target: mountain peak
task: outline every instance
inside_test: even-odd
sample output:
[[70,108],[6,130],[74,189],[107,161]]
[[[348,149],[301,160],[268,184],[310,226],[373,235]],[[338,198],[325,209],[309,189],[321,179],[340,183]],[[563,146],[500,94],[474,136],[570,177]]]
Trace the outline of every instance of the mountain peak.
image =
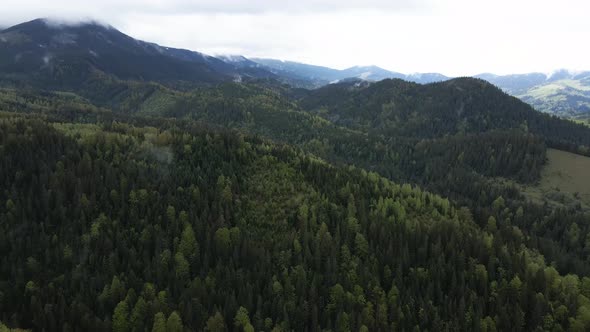
[[[120,79],[149,80],[174,84],[178,82],[203,83],[215,83],[232,79],[237,76],[252,77],[270,77],[271,73],[257,67],[252,61],[249,66],[238,66],[198,52],[167,47],[135,39],[109,25],[91,19],[75,21],[40,18],[14,26],[0,32],[0,72],[19,74],[28,73],[39,75],[58,82],[69,82],[75,85],[97,71],[112,75]],[[55,74],[63,71],[60,66],[67,66],[69,73],[73,73],[70,81],[61,77],[58,81]]]
[[358,72],[363,72],[367,71],[376,72],[391,72],[387,70],[375,65],[368,65],[366,66],[354,66],[346,69],[343,71]]
[[348,69],[354,69],[371,70],[384,70],[384,69],[375,65],[359,66],[358,65],[350,68]]
[[91,28],[105,30],[117,30],[112,26],[94,19],[74,20],[68,20],[52,18],[38,18],[31,21],[22,23],[8,28],[4,32],[17,31],[23,32],[25,33],[37,30],[60,30],[72,28]]
[[90,49],[100,47],[100,44],[118,45],[122,42],[136,42],[134,38],[129,37],[113,27],[95,20],[73,21],[61,20],[49,18],[41,18],[16,25],[8,28],[2,31],[2,41],[7,42],[13,45],[29,45],[29,47],[42,48],[48,50],[54,47],[74,46],[80,44]]
[[258,64],[247,58],[241,55],[229,54],[224,54],[222,55],[216,55],[215,57],[225,62],[226,63],[236,66],[258,67]]
[[554,70],[548,73],[545,73],[546,76],[548,81],[554,81],[564,79],[573,79],[585,76],[588,76],[589,71],[566,69],[563,68],[561,69]]

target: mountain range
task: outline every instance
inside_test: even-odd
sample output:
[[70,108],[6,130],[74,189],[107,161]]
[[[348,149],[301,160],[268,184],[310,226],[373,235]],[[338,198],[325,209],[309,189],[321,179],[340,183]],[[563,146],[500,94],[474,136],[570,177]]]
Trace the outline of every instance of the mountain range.
[[[345,70],[232,56],[212,56],[140,42],[108,26],[92,23],[69,26],[38,20],[0,31],[0,331],[324,331],[590,331],[590,177],[590,127],[541,112],[484,79],[471,77],[448,78],[435,74],[405,75],[374,67],[355,67]],[[533,74],[524,86],[518,77],[507,80],[523,93],[549,80]],[[556,81],[583,79],[562,74]],[[410,80],[436,81],[424,85]]]
[[[58,23],[44,19],[35,19],[0,31],[0,81],[12,84],[24,81],[36,87],[50,87],[66,90],[102,79],[97,77],[109,77],[126,80],[153,81],[175,88],[196,86],[231,81],[268,79],[275,80],[297,87],[314,88],[352,78],[374,81],[392,78],[424,84],[448,80],[452,78],[438,73],[423,73],[405,74],[384,69],[377,66],[356,66],[342,70],[290,61],[262,58],[249,58],[239,55],[210,56],[199,52],[166,47],[132,38],[110,26],[94,22],[71,24]],[[510,94],[534,106],[537,110],[569,118],[581,118],[590,117],[590,71],[578,72],[560,70],[550,74],[536,73],[507,75],[481,74],[473,76],[488,81]]]
[[43,19],[38,19],[33,21],[17,25],[0,32],[0,72],[7,78],[31,77],[43,84],[62,84],[66,86],[79,83],[95,75],[99,72],[122,79],[157,81],[172,85],[183,82],[196,84],[215,83],[247,77],[273,77],[270,72],[256,68],[237,67],[223,60],[197,52],[166,47],[134,39],[111,27],[92,22],[70,25],[54,23]]
[[[530,104],[540,111],[568,118],[586,117],[590,115],[590,71],[572,71],[561,69],[549,74],[543,73],[514,74],[510,75],[498,75],[486,73],[475,75],[474,77],[486,80],[512,95],[517,97]],[[340,70],[294,62],[269,59],[255,58],[251,59],[269,68],[271,72],[282,77],[291,77],[312,82],[311,86],[318,87],[352,77],[370,81],[377,81],[390,78],[396,78],[422,84],[444,81],[452,78],[439,73],[424,73],[404,74],[374,66],[356,67]]]
[[257,58],[253,58],[252,60],[267,67],[272,72],[280,76],[289,76],[307,80],[312,82],[317,87],[332,83],[349,78],[356,78],[371,81],[377,81],[394,78],[410,81],[417,83],[424,84],[447,80],[451,77],[436,73],[417,73],[408,75],[398,72],[390,71],[377,66],[356,66],[341,70],[331,68],[281,60]]
[[586,117],[590,116],[590,71],[572,71],[561,69],[548,74],[544,73],[535,73],[499,76],[491,74],[485,74],[477,75],[477,77],[484,79],[500,87],[508,93],[517,97],[530,104],[538,110],[560,116],[573,118]]

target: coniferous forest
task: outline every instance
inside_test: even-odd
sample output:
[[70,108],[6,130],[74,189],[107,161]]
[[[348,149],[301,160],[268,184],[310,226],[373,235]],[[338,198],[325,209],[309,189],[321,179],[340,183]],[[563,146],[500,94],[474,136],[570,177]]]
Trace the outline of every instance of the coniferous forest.
[[[0,332],[22,329],[37,331],[481,331],[590,331],[590,212],[580,199],[557,204],[546,197],[531,200],[523,188],[540,182],[551,148],[590,157],[590,128],[538,112],[483,80],[464,78],[423,85],[397,80],[375,82],[347,81],[313,90],[292,87],[271,77],[230,83],[191,84],[166,80],[146,81],[132,77],[127,80],[99,71],[76,75],[85,61],[54,68],[53,80],[4,76],[0,90]],[[179,69],[169,75],[187,74]]]
[[[33,112],[39,98],[20,97],[22,113],[3,113],[0,122],[1,185],[0,246],[2,253],[0,299],[3,325],[37,330],[102,331],[264,330],[269,331],[442,330],[585,330],[590,322],[590,266],[587,257],[589,216],[575,207],[555,209],[525,201],[512,183],[490,185],[490,179],[500,177],[522,183],[535,181],[545,160],[546,139],[520,127],[475,133],[456,133],[438,138],[367,136],[301,110],[280,111],[279,106],[260,106],[261,112],[280,112],[274,117],[262,117],[269,124],[254,131],[234,120],[205,118],[240,112],[239,106],[213,111],[211,101],[203,97],[203,121],[133,116],[77,104],[49,95],[44,106]],[[276,128],[297,121],[306,125],[292,126],[292,145],[283,144]],[[282,98],[266,90],[266,96],[253,94],[247,98]]]

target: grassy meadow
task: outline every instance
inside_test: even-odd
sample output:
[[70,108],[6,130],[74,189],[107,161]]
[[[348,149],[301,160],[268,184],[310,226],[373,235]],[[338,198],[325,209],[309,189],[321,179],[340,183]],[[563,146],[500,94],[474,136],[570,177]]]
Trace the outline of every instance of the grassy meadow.
[[537,185],[525,188],[525,194],[531,199],[537,201],[545,201],[549,204],[571,206],[579,203],[583,209],[590,209],[590,158],[568,152],[552,149],[548,149],[547,154],[548,161],[541,173],[541,180]]

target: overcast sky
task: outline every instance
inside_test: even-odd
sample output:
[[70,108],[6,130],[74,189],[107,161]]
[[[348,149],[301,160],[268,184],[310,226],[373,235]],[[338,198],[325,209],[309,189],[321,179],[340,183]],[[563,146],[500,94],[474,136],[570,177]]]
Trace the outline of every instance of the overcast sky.
[[590,0],[584,0],[371,0],[301,0],[291,1],[267,0],[0,0],[0,26],[8,26],[41,17],[50,17],[70,20],[95,19],[110,24],[133,37],[173,47],[186,48],[212,54],[240,54],[253,57],[266,57],[297,61],[339,68],[374,64],[390,70],[406,73],[419,72],[439,72],[449,75],[472,75],[483,72],[502,74],[538,71],[546,73],[559,68],[590,69]]

